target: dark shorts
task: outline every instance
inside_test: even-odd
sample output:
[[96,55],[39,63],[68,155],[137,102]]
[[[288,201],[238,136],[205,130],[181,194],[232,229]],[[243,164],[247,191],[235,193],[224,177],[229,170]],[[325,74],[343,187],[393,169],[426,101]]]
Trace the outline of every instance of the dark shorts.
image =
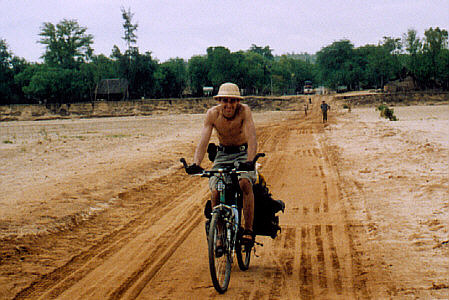
[[[246,147],[242,147],[241,150],[235,153],[226,153],[225,150],[219,147],[214,163],[212,170],[217,170],[222,167],[226,164],[237,162],[247,162],[247,152]],[[252,183],[254,183],[256,179],[256,171],[250,171],[250,172],[239,174],[239,179],[246,178]],[[209,187],[211,190],[215,190],[218,179],[215,175],[209,179]]]

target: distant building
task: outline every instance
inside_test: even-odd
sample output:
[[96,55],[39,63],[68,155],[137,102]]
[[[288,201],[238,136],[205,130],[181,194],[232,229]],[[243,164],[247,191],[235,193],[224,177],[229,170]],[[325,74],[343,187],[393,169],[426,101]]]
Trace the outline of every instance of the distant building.
[[105,100],[112,101],[123,100],[128,98],[128,81],[125,79],[103,79],[97,84],[95,92],[95,100]]
[[316,88],[315,89],[316,94],[322,95],[329,94],[329,89],[323,86],[319,86]]
[[338,86],[337,87],[337,93],[344,93],[348,91],[348,89],[346,85],[340,85]]
[[212,96],[213,91],[213,87],[203,87],[203,95],[206,96]]

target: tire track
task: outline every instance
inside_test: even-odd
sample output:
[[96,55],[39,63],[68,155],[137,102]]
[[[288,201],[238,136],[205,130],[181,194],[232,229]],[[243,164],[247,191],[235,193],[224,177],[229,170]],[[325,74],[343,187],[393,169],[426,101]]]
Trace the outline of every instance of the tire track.
[[340,268],[341,268],[334,241],[333,226],[331,225],[326,225],[327,238],[329,243],[332,269],[334,273],[334,286],[338,295],[342,295],[343,287],[342,288],[341,272]]
[[301,244],[300,267],[299,273],[300,289],[300,294],[302,299],[312,299],[314,294],[312,276],[312,266],[310,248],[310,229],[307,227],[301,227]]
[[[159,221],[162,216],[170,211],[176,206],[176,202],[170,203],[164,203],[164,197],[157,195],[158,184],[170,186],[167,177],[178,177],[172,173],[170,175],[159,179],[158,183],[150,182],[129,192],[124,193],[119,196],[124,200],[141,202],[142,197],[146,194],[152,198],[151,204],[147,208],[143,209],[139,215],[122,227],[107,235],[86,250],[73,257],[64,265],[45,275],[17,294],[14,299],[55,298],[59,296],[105,262],[120,249],[124,247],[139,231],[142,226],[149,226]],[[193,183],[187,181],[179,186],[180,189],[186,188]],[[201,213],[197,213],[198,218]],[[156,211],[161,213],[154,213]]]
[[[152,252],[147,257],[143,264],[141,264],[139,269],[134,271],[130,277],[115,290],[112,293],[109,299],[119,299],[123,298],[128,299],[134,299],[138,296],[145,286],[170,257],[178,247],[187,237],[190,233],[202,220],[202,215],[198,212],[201,207],[194,206],[187,212],[188,219],[180,223],[178,223],[167,231],[156,243]],[[161,249],[164,249],[161,255]],[[175,240],[171,238],[175,236]]]
[[317,248],[318,272],[319,284],[320,288],[325,289],[327,289],[327,278],[326,274],[325,257],[324,253],[323,240],[321,234],[321,225],[314,225],[313,228],[314,226],[315,239]]

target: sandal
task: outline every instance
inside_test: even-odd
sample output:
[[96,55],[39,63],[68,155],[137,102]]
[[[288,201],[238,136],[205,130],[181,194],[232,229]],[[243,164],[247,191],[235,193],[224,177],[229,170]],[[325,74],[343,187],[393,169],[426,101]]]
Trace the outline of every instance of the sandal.
[[252,230],[245,229],[242,234],[241,239],[241,243],[246,246],[252,247],[254,245],[255,239],[255,235]]
[[224,253],[224,247],[221,240],[219,240],[218,239],[217,244],[215,248],[215,257],[218,258],[222,257]]

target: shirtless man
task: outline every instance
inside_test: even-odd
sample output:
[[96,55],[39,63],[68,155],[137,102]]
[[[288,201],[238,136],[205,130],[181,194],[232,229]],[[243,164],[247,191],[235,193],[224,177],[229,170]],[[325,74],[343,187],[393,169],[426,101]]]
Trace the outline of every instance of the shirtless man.
[[[213,169],[218,169],[221,164],[232,163],[237,161],[241,163],[239,169],[251,172],[241,174],[239,178],[240,187],[243,193],[243,213],[245,222],[244,229],[243,240],[250,243],[254,241],[253,227],[254,205],[254,197],[252,188],[252,184],[256,178],[255,170],[252,161],[255,157],[257,150],[257,142],[255,126],[249,106],[245,104],[240,103],[241,98],[238,86],[232,83],[225,83],[220,86],[218,94],[213,97],[221,103],[209,109],[207,112],[199,143],[195,151],[193,164],[187,167],[187,172],[191,174],[198,173],[203,170],[200,165],[205,155],[207,148],[213,129],[215,129],[217,133],[219,141],[218,151],[214,163]],[[217,177],[211,177],[209,183],[212,195],[211,200],[212,208],[219,204],[219,194],[216,188]]]

